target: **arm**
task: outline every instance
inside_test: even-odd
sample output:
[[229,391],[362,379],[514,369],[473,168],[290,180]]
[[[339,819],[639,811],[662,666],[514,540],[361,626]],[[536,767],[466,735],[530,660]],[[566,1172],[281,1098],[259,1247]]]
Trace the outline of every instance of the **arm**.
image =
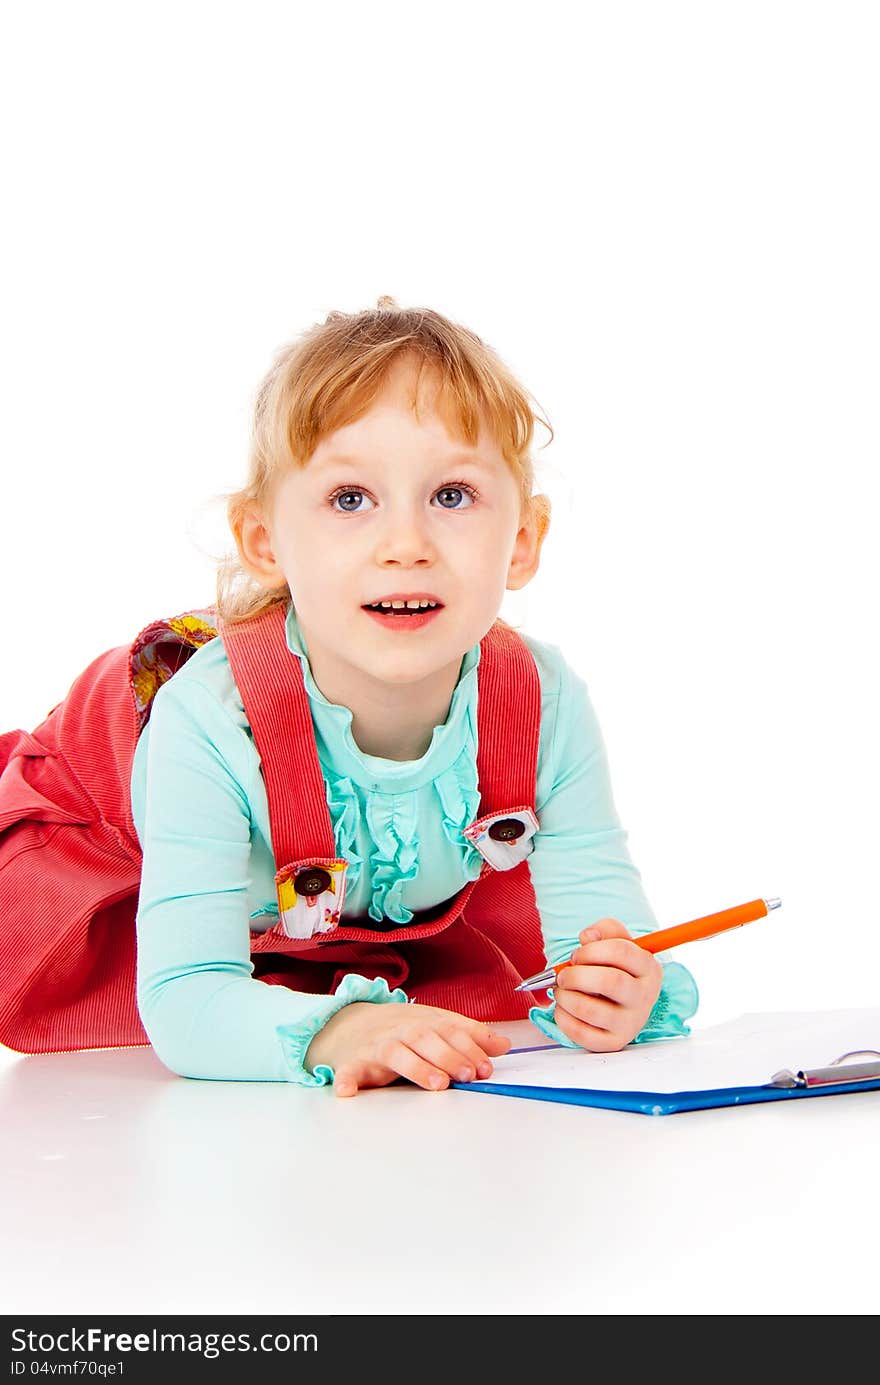
[[145,757],[135,757],[132,802],[144,856],[137,922],[137,1001],[146,1032],[161,1061],[180,1075],[207,1079],[324,1083],[326,1075],[306,1073],[301,1060],[310,1039],[330,1016],[349,1001],[406,1001],[402,991],[389,992],[386,984],[351,976],[334,996],[316,996],[265,984],[252,977],[247,895],[252,824],[246,788],[250,775],[259,772],[247,737],[231,721],[211,691],[194,679],[177,678],[162,686],[153,704]]
[[660,962],[625,940],[655,930],[657,923],[628,850],[626,832],[622,829],[614,804],[604,743],[585,683],[561,660],[557,713],[542,747],[537,809],[541,825],[529,863],[542,925],[547,962],[553,964],[568,960],[583,943],[582,933],[599,931],[600,940],[591,937],[578,961],[584,965],[567,970],[550,1006],[534,1008],[530,1018],[548,1036],[573,1046],[601,1047],[598,1036],[578,1027],[579,1022],[599,1029],[603,1006],[574,1000],[574,991],[596,987],[599,966],[615,973],[604,978],[617,993],[613,998],[599,991],[605,1005],[623,1004],[631,1011],[623,1026],[611,1031],[622,1043],[689,1032],[684,1021],[697,1010],[697,990],[691,974],[677,962]]
[[332,1081],[338,1063],[337,1095],[352,1095],[361,1087],[384,1085],[402,1075],[426,1088],[447,1087],[451,1078],[491,1072],[489,1057],[503,1053],[510,1043],[474,1020],[432,1007],[408,1005],[403,990],[389,991],[384,980],[348,975],[333,996],[317,996],[263,983],[252,976],[248,906],[251,818],[247,786],[260,767],[249,738],[230,718],[210,690],[194,679],[176,679],[163,686],[153,704],[148,734],[132,770],[132,807],[144,854],[137,923],[137,994],[139,1010],[150,1041],[164,1064],[182,1076],[223,1080],[288,1081],[315,1086]]

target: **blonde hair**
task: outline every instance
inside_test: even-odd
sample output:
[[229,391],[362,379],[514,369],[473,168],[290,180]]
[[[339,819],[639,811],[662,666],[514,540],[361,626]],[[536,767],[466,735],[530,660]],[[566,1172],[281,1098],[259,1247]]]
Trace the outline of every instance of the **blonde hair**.
[[[417,418],[418,385],[423,368],[433,368],[440,382],[434,402],[451,434],[473,447],[478,441],[481,417],[486,417],[497,445],[519,481],[522,508],[542,540],[551,519],[549,497],[533,493],[534,468],[530,452],[536,420],[553,432],[549,423],[533,412],[528,394],[495,352],[470,330],[429,309],[401,309],[392,297],[382,296],[375,307],[352,315],[335,311],[280,351],[259,387],[255,402],[246,485],[225,497],[228,522],[236,539],[248,505],[266,506],[275,482],[294,465],[304,467],[322,437],[360,417],[375,401],[394,362],[411,355],[420,362],[413,403]],[[236,553],[221,559],[216,578],[216,614],[227,622],[245,621],[290,598],[289,587],[267,590],[244,570]]]

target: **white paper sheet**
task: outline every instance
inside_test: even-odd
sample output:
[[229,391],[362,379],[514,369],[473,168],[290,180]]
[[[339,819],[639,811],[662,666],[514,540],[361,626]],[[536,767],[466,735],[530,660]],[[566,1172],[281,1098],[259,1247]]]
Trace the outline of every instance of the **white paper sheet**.
[[764,1085],[780,1070],[825,1067],[848,1051],[880,1050],[880,1008],[820,1012],[750,1013],[687,1036],[632,1045],[616,1053],[598,1054],[556,1046],[531,1052],[516,1052],[493,1059],[494,1074],[481,1085],[507,1085],[666,1093]]

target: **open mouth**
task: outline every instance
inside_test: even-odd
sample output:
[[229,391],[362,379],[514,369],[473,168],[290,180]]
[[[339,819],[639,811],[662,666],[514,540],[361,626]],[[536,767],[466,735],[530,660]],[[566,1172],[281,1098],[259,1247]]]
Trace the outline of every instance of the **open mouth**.
[[365,605],[361,608],[374,620],[375,624],[388,630],[405,631],[418,631],[432,622],[443,608],[438,602],[414,601],[411,605],[399,602],[395,604],[387,603],[376,603],[372,605]]
[[383,616],[409,618],[422,616],[433,613],[443,608],[440,603],[432,602],[419,602],[411,605],[403,604],[377,603],[373,605],[366,605],[361,608],[366,611]]

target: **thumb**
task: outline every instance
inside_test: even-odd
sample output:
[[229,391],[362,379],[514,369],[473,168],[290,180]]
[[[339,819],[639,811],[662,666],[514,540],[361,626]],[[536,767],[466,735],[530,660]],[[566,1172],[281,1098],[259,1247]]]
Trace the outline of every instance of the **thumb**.
[[353,1096],[358,1092],[360,1075],[357,1064],[348,1063],[336,1070],[333,1083],[335,1094],[339,1097],[348,1097]]

